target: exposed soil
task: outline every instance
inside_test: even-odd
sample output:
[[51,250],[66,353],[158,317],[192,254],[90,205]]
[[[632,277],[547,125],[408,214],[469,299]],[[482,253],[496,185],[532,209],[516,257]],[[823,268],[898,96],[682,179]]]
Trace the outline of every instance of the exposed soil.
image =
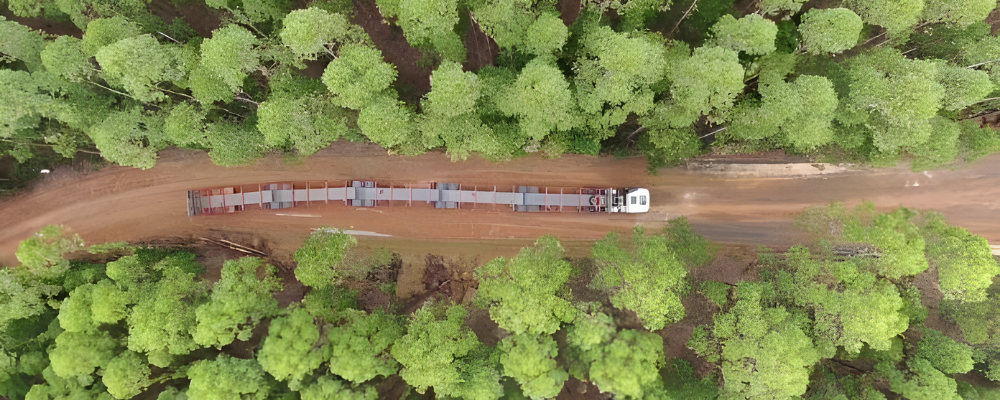
[[423,56],[421,52],[411,46],[406,40],[401,29],[396,26],[390,26],[384,20],[373,0],[354,0],[355,10],[351,22],[360,26],[370,35],[377,48],[381,50],[385,61],[395,65],[399,74],[396,83],[397,89],[404,100],[415,101],[430,90],[430,71],[417,65]]
[[211,37],[211,32],[220,27],[221,23],[217,10],[211,8],[202,2],[188,1],[179,6],[175,2],[168,0],[152,0],[149,5],[150,12],[168,23],[172,23],[175,18],[181,18],[186,22],[201,36],[207,38]]
[[[59,168],[35,182],[24,193],[0,201],[0,262],[14,264],[17,243],[47,224],[63,224],[77,231],[87,242],[146,241],[172,237],[187,239],[235,234],[258,242],[274,257],[287,260],[314,227],[325,225],[390,234],[391,238],[359,237],[362,244],[392,247],[402,255],[404,264],[429,255],[510,256],[542,234],[552,234],[562,240],[569,253],[588,246],[611,230],[626,231],[638,223],[657,229],[669,218],[686,215],[696,231],[714,241],[774,245],[793,243],[790,219],[805,206],[833,201],[856,203],[867,199],[884,209],[902,206],[940,210],[952,222],[995,242],[1000,241],[1000,202],[996,201],[1000,192],[1000,156],[991,156],[962,169],[915,173],[903,167],[861,171],[813,179],[733,178],[706,175],[682,169],[662,170],[658,176],[644,175],[645,159],[566,155],[553,161],[534,155],[498,165],[475,157],[461,164],[452,163],[445,154],[431,153],[416,157],[391,156],[376,145],[339,142],[299,163],[285,164],[280,155],[269,156],[252,166],[227,168],[212,165],[205,153],[178,149],[163,151],[157,166],[147,171],[111,165],[96,172]],[[207,187],[262,182],[315,180],[335,182],[364,177],[386,183],[457,182],[470,186],[540,185],[552,188],[588,186],[637,186],[649,188],[654,201],[649,214],[517,213],[503,207],[482,205],[456,210],[438,210],[426,206],[363,208],[315,204],[282,212],[254,211],[228,215],[186,217],[185,190]]]

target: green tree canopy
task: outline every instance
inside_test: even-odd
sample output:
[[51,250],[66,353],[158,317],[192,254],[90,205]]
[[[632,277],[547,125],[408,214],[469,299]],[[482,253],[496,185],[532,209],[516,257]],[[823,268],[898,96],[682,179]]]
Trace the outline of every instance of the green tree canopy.
[[329,329],[330,372],[356,385],[380,376],[387,377],[399,372],[399,364],[390,354],[390,348],[406,331],[405,325],[398,317],[388,314],[380,309],[370,314],[360,311],[348,312],[345,324]]
[[249,399],[262,400],[266,399],[270,391],[270,387],[266,381],[264,372],[255,360],[247,360],[235,358],[225,354],[221,354],[214,360],[201,360],[192,364],[187,373],[190,383],[187,393],[188,397],[194,399]]
[[940,214],[931,214],[928,223],[922,227],[927,246],[926,252],[929,260],[935,265],[939,276],[938,280],[941,292],[946,300],[955,300],[967,302],[981,302],[987,299],[987,290],[992,284],[993,278],[1000,274],[1000,266],[993,256],[989,243],[984,237],[976,235],[961,227],[947,225]]
[[331,51],[325,46],[345,37],[350,23],[343,15],[336,13],[330,13],[320,8],[311,8],[290,11],[283,19],[283,27],[280,34],[283,43],[299,56],[307,58],[315,58],[318,53]]
[[625,122],[629,114],[644,115],[654,108],[654,91],[652,86],[663,78],[665,63],[663,44],[646,35],[613,32],[609,27],[602,27],[587,33],[582,39],[583,50],[576,62],[575,95],[580,108],[589,115],[588,124],[593,128],[607,131],[609,137],[615,127]]
[[130,399],[139,394],[152,383],[149,378],[150,374],[150,369],[148,364],[140,354],[126,350],[109,361],[104,373],[102,381],[107,388],[108,392],[117,399]]
[[155,38],[148,34],[123,39],[109,45],[100,48],[94,57],[100,65],[103,75],[108,82],[123,88],[139,101],[148,102],[157,101],[166,97],[164,93],[157,90],[156,85],[164,81],[175,81],[181,79],[184,75],[172,53],[173,49],[159,43]]
[[714,110],[725,111],[731,107],[736,96],[743,91],[744,68],[739,63],[738,52],[720,47],[701,47],[694,50],[693,55],[668,68],[667,76],[671,83],[670,91],[671,95],[666,122],[670,127],[679,128],[690,125],[702,115],[708,114]]
[[404,103],[391,96],[385,95],[375,99],[359,113],[357,123],[363,134],[375,143],[406,155],[414,155],[422,153],[425,149],[420,140],[420,135],[415,124],[416,114]]
[[31,72],[42,68],[40,53],[46,47],[44,32],[33,30],[14,21],[9,21],[0,15],[0,37],[4,38],[0,43],[0,62],[9,62],[17,60],[22,61]]
[[513,377],[520,386],[525,395],[533,399],[543,399],[552,398],[558,395],[569,375],[563,368],[559,366],[555,359],[558,354],[558,347],[556,342],[551,336],[522,333],[504,338],[498,346],[501,352],[500,362],[503,367],[503,375]]
[[397,17],[396,24],[402,28],[407,41],[415,47],[434,50],[445,60],[457,62],[465,62],[466,52],[462,40],[454,30],[455,26],[459,22],[458,5],[458,0],[392,0],[389,6],[390,1],[381,0],[376,2],[379,6],[384,16],[388,18]]
[[264,371],[270,374],[280,381],[288,381],[289,387],[294,390],[299,389],[303,379],[317,369],[326,359],[323,347],[319,345],[320,332],[314,321],[313,316],[304,308],[297,308],[288,315],[271,321],[268,334],[258,355],[258,361]]
[[481,86],[477,75],[471,72],[463,72],[461,64],[445,61],[431,75],[432,90],[427,94],[422,106],[424,113],[449,117],[455,117],[474,112],[481,93]]
[[[525,42],[528,29],[535,24],[537,13],[534,8],[536,1],[532,0],[486,0],[473,3],[473,12],[476,21],[482,30],[494,40],[500,48],[507,48],[522,47]],[[538,29],[546,28],[539,25]],[[552,32],[545,29],[547,34]]]
[[868,24],[882,26],[887,30],[890,36],[903,35],[912,27],[918,23],[922,14],[924,6],[924,0],[845,0],[843,5],[855,12]]
[[94,19],[88,22],[82,40],[81,46],[84,53],[91,56],[95,55],[100,48],[110,45],[123,39],[142,35],[142,31],[138,25],[122,16],[114,16],[112,17]]
[[332,100],[338,105],[352,109],[363,109],[374,100],[388,92],[397,75],[394,65],[385,62],[382,58],[382,52],[375,48],[352,44],[341,47],[339,57],[331,62],[323,73],[322,80],[330,91],[337,96]]
[[662,389],[662,379],[659,374],[659,369],[664,366],[663,338],[653,333],[627,329],[617,332],[612,319],[608,315],[583,305],[580,315],[567,332],[567,342],[570,347],[570,355],[576,359],[570,370],[573,375],[581,379],[587,377],[603,392],[609,392],[624,398],[643,398],[647,395],[653,395]]
[[443,307],[430,305],[416,311],[405,336],[396,341],[391,350],[392,355],[403,367],[399,375],[419,393],[425,392],[428,387],[433,387],[436,395],[477,399],[497,399],[503,394],[502,387],[499,382],[500,377],[488,348],[481,344],[476,336],[463,322],[469,313],[461,306],[448,307],[442,320],[435,317],[435,308]]
[[140,107],[135,107],[125,111],[116,111],[91,129],[88,133],[103,157],[118,164],[143,169],[149,169],[156,165],[157,153],[168,145],[162,132],[162,120],[158,116],[149,114]]
[[[814,316],[813,336],[819,340],[827,340],[851,353],[858,353],[866,343],[872,349],[882,351],[889,350],[893,339],[909,327],[909,319],[904,310],[904,302],[895,286],[889,281],[877,278],[874,273],[861,270],[853,261],[825,262],[813,260],[809,250],[801,246],[794,246],[787,254],[786,260],[795,271],[793,277],[778,273],[778,284],[784,295],[796,304],[810,309]],[[828,287],[834,281],[840,290],[832,290]]]
[[776,51],[775,41],[778,31],[777,24],[757,14],[750,14],[739,19],[727,14],[722,16],[719,20],[711,29],[713,37],[711,44],[752,55],[764,55]]
[[[153,364],[164,367],[153,358],[161,359],[167,355],[181,355],[186,354],[200,347],[192,338],[197,326],[196,309],[208,299],[208,288],[205,283],[196,280],[196,274],[185,269],[185,264],[193,263],[193,255],[171,255],[156,263],[154,269],[159,270],[163,277],[158,282],[140,286],[136,293],[138,302],[128,316],[129,334],[128,346],[130,350],[148,353]],[[109,269],[109,276],[113,275]]]
[[518,118],[522,132],[535,140],[540,140],[554,130],[565,131],[575,126],[574,103],[568,83],[560,70],[541,58],[536,58],[527,64],[518,76],[516,81],[498,101],[498,106],[504,114]]
[[714,327],[712,332],[721,345],[721,367],[725,383],[724,390],[734,395],[749,398],[783,398],[805,394],[809,379],[809,370],[822,356],[802,328],[804,321],[781,307],[772,308],[761,306],[761,291],[744,282],[737,290],[738,298],[736,305],[728,311],[714,316]]
[[997,5],[991,0],[925,0],[923,12],[923,18],[929,22],[942,22],[951,25],[962,27],[966,27],[974,23],[983,21]]
[[973,354],[973,349],[966,344],[957,341],[934,329],[926,328],[921,330],[923,336],[919,343],[915,357],[927,359],[936,369],[946,374],[967,373],[974,367]]
[[253,33],[238,25],[233,24],[214,30],[211,38],[204,41],[201,46],[201,62],[200,66],[210,78],[221,81],[232,92],[239,92],[248,74],[258,68],[260,61],[260,56],[257,49],[258,40]]
[[42,64],[44,65],[46,70],[51,72],[67,80],[76,82],[85,80],[94,74],[95,70],[90,60],[90,56],[83,52],[81,40],[71,36],[60,36],[48,43],[40,55]]
[[894,153],[901,147],[917,145],[924,142],[931,134],[930,120],[941,106],[944,90],[937,80],[937,66],[929,61],[907,59],[896,49],[880,49],[853,58],[849,63],[847,72],[850,80],[850,91],[844,102],[845,112],[837,118],[842,123],[850,126],[862,124],[871,129],[874,146],[881,152]]
[[349,384],[343,381],[327,376],[321,376],[313,383],[303,388],[300,392],[301,400],[323,400],[332,399],[355,400],[377,400],[378,394],[374,387],[369,386],[365,386],[354,388]]
[[917,358],[907,363],[909,368],[907,373],[896,370],[891,363],[885,362],[876,364],[876,370],[888,380],[892,391],[901,394],[907,399],[918,400],[959,400],[963,398],[957,394],[957,385],[954,379],[950,378],[940,371],[934,368],[931,362],[922,358]]
[[346,251],[357,244],[357,240],[352,236],[336,228],[322,227],[313,232],[305,242],[293,255],[297,263],[295,271],[296,278],[305,285],[315,288],[321,288],[334,285],[341,277],[335,268],[342,263]]
[[[195,342],[203,346],[213,346],[220,348],[231,343],[236,339],[243,341],[249,340],[253,329],[262,319],[278,314],[278,302],[272,294],[282,289],[281,279],[275,276],[277,269],[270,265],[265,265],[263,260],[255,257],[244,257],[237,260],[228,260],[223,263],[220,280],[213,285],[209,301],[199,306],[196,311],[197,325],[193,335]],[[262,266],[265,272],[262,280],[257,278],[257,272]]]
[[543,12],[526,30],[524,40],[524,49],[528,52],[539,56],[552,54],[562,49],[566,42],[569,35],[568,29],[556,13],[549,12]]
[[83,248],[85,242],[76,234],[71,234],[68,229],[58,225],[47,225],[31,237],[22,241],[18,246],[15,255],[25,269],[30,273],[41,278],[52,278],[63,275],[70,267],[70,262],[61,256],[65,253],[76,251]]
[[55,339],[55,347],[49,351],[49,357],[53,371],[60,377],[67,379],[75,379],[83,385],[89,385],[93,380],[92,374],[98,369],[104,369],[116,354],[115,350],[119,347],[118,341],[111,337],[109,333],[102,331],[89,332],[91,333],[75,332],[64,332]]
[[563,258],[564,249],[554,237],[546,236],[537,240],[533,247],[524,248],[512,259],[497,258],[477,269],[475,273],[479,283],[475,304],[489,309],[491,317],[501,327],[514,333],[551,334],[559,330],[561,323],[567,323],[572,321],[576,313],[567,296],[566,282],[573,268]]
[[597,242],[592,249],[592,255],[600,269],[590,286],[610,293],[612,303],[615,307],[634,311],[648,330],[657,330],[682,319],[686,313],[680,299],[685,288],[686,269],[669,247],[666,238],[661,235],[646,236],[643,228],[638,226],[634,228],[631,240],[625,243],[621,242],[617,233],[611,232],[603,239]]
[[798,28],[801,37],[803,46],[808,53],[816,55],[827,53],[839,53],[852,48],[857,44],[863,25],[862,19],[850,9],[842,8],[820,9],[816,8],[808,11],[802,17],[802,21]]

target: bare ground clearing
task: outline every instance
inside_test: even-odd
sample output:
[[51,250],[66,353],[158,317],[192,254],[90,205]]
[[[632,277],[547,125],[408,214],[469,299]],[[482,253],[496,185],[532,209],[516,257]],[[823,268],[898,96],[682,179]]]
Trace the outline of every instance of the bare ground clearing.
[[[203,151],[163,150],[158,166],[147,171],[115,166],[84,174],[68,168],[58,169],[14,198],[0,199],[0,263],[16,263],[13,252],[20,241],[47,224],[63,224],[77,231],[89,244],[110,241],[147,241],[165,237],[187,238],[210,237],[224,233],[246,235],[263,244],[277,257],[290,256],[314,227],[324,225],[389,234],[392,238],[361,237],[361,242],[384,243],[398,250],[407,262],[430,254],[510,255],[539,236],[549,233],[565,241],[570,248],[582,248],[612,230],[626,231],[637,223],[658,229],[667,219],[686,214],[696,231],[717,242],[784,245],[794,240],[790,219],[805,206],[835,201],[859,202],[866,199],[885,209],[902,206],[941,210],[953,224],[961,225],[995,243],[1000,239],[1000,156],[992,156],[961,169],[915,173],[903,167],[856,171],[805,179],[744,177],[736,178],[677,168],[661,171],[657,177],[643,173],[646,159],[639,157],[622,159],[568,155],[554,160],[534,155],[498,165],[475,157],[463,163],[452,163],[444,153],[430,153],[416,157],[392,156],[375,145],[340,142],[298,163],[285,163],[280,155],[270,156],[252,166],[229,168],[214,166]],[[443,211],[426,207],[394,207],[366,208],[316,204],[282,213],[309,217],[297,217],[268,211],[187,218],[184,191],[196,188],[275,181],[341,181],[354,178],[376,179],[381,183],[456,182],[466,185],[534,185],[554,187],[607,186],[642,186],[650,188],[653,201],[651,212],[641,215],[557,213],[516,213],[502,207]]]

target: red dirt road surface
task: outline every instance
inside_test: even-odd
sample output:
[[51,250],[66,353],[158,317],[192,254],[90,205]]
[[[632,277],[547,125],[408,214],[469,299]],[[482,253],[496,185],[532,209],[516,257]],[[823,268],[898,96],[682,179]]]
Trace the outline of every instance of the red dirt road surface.
[[[881,208],[904,207],[938,209],[953,223],[967,228],[995,243],[1000,241],[1000,156],[993,156],[963,168],[917,173],[902,168],[862,170],[811,178],[729,178],[675,167],[654,176],[644,173],[646,162],[642,157],[622,159],[568,155],[558,159],[544,159],[536,155],[497,165],[477,158],[454,164],[445,154],[431,153],[416,157],[391,156],[377,146],[340,142],[302,161],[285,164],[280,156],[271,156],[252,166],[232,168],[214,166],[203,151],[171,150],[161,152],[157,167],[146,171],[116,166],[83,175],[65,168],[39,180],[24,193],[0,203],[0,263],[17,264],[14,253],[19,242],[47,224],[63,224],[81,235],[88,243],[217,237],[224,234],[250,235],[277,256],[293,253],[313,228],[323,225],[386,234],[393,238],[360,238],[392,247],[404,254],[478,254],[485,256],[510,254],[540,235],[551,234],[567,242],[568,249],[581,248],[612,230],[624,231],[639,223],[657,229],[668,219],[686,214],[696,231],[717,242],[786,245],[793,241],[792,217],[808,205],[845,200],[851,205],[869,199]],[[341,181],[369,178],[383,184],[454,182],[470,187],[529,185],[556,187],[649,187],[653,206],[648,214],[515,213],[508,208],[479,205],[477,209],[434,209],[426,206],[362,208],[330,203],[283,210],[248,211],[225,215],[186,217],[186,191],[200,188],[281,181]]]

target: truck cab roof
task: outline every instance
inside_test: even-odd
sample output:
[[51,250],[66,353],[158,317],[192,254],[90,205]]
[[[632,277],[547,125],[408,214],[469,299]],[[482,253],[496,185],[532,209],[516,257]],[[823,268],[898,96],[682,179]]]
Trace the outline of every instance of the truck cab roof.
[[649,211],[650,195],[648,189],[642,188],[633,188],[627,189],[625,209],[625,213],[644,213]]

